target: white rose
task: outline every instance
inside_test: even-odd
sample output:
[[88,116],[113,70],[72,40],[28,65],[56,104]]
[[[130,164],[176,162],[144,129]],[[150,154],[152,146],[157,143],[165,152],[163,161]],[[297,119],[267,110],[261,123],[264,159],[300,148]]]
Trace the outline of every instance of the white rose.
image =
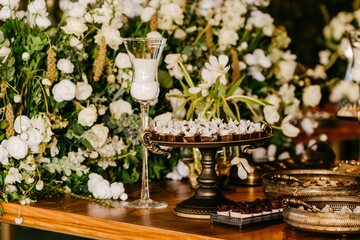
[[9,57],[7,56],[11,53],[11,49],[7,47],[3,46],[0,48],[0,57]]
[[70,60],[66,59],[59,59],[58,63],[57,64],[57,68],[61,71],[65,73],[72,73],[74,69],[74,65],[72,64]]
[[302,99],[305,106],[309,106],[314,107],[318,105],[320,101],[322,96],[321,93],[321,89],[319,85],[312,85],[310,86],[305,88]]
[[20,115],[15,119],[14,124],[14,128],[15,132],[20,134],[28,130],[31,126],[31,122],[29,118],[25,115]]
[[0,20],[4,21],[10,18],[12,14],[12,13],[11,9],[7,6],[3,6],[0,11]]
[[291,115],[287,115],[283,120],[281,126],[283,134],[289,137],[295,137],[299,134],[300,130],[301,129],[299,129],[290,123],[290,119],[291,120],[293,116]]
[[119,53],[116,57],[115,62],[116,66],[121,69],[131,68],[131,64],[130,59],[128,55],[129,54],[123,53]]
[[44,138],[43,137],[39,130],[38,130],[34,128],[30,128],[26,133],[27,133],[27,138],[26,143],[31,147],[35,147],[35,146],[40,144]]
[[78,101],[79,99],[79,101],[88,99],[92,93],[92,89],[93,90],[91,85],[87,83],[83,82],[78,82],[76,85],[76,91],[75,96]]
[[23,52],[22,55],[22,60],[24,61],[28,61],[30,58],[30,54],[27,52]]
[[84,109],[82,109],[79,113],[78,118],[78,122],[80,125],[90,127],[96,122],[97,118],[97,110],[95,106],[93,105],[92,105]]
[[6,149],[2,146],[0,144],[0,161],[3,165],[7,165],[9,161],[8,160],[8,153]]
[[111,187],[112,198],[115,199],[115,200],[120,198],[121,194],[125,191],[123,183],[119,182],[115,182],[111,184],[110,189]]
[[41,29],[45,29],[49,27],[51,25],[51,21],[45,16],[41,15],[37,15],[39,16],[36,16],[35,22],[37,26]]
[[106,44],[111,48],[115,50],[117,50],[119,46],[119,45],[123,43],[123,39],[120,35],[120,34],[119,30],[113,27],[107,26],[103,27],[102,28],[98,36],[97,37],[97,41],[95,42],[99,42],[100,38],[100,36],[104,36],[105,38]]
[[85,24],[85,20],[81,18],[75,18],[71,17],[66,19],[66,25],[63,27],[60,28],[66,33],[69,34],[73,34],[79,37],[81,35],[88,29],[87,25]]
[[112,194],[109,182],[107,180],[103,179],[102,178],[93,188],[93,189],[92,193],[95,198],[104,199],[110,199],[112,195]]
[[28,151],[28,146],[25,141],[21,140],[20,137],[16,136],[13,136],[9,138],[6,144],[6,149],[11,157],[12,157],[18,160],[23,158],[27,155]]
[[142,11],[141,16],[141,20],[144,22],[149,22],[152,16],[155,14],[156,10],[154,8],[150,7],[147,7]]
[[66,101],[74,100],[76,91],[76,86],[74,83],[67,79],[63,79],[53,87],[52,92],[54,96],[55,101],[59,102]]
[[275,106],[265,106],[263,110],[265,119],[269,124],[273,124],[279,121],[280,117],[279,112],[278,114],[277,110]]
[[115,119],[121,119],[121,115],[124,113],[132,114],[133,112],[132,108],[130,103],[121,99],[120,100],[110,103],[109,107],[112,115]]
[[89,141],[90,144],[95,148],[101,148],[104,144],[108,136],[109,130],[108,128],[102,125],[98,124],[97,124],[93,126],[92,125],[91,129],[84,133],[84,138]]
[[101,175],[95,173],[91,173],[90,175],[89,173],[89,179],[87,185],[88,185],[88,189],[91,193],[93,191],[94,187],[97,183],[98,182],[103,179]]

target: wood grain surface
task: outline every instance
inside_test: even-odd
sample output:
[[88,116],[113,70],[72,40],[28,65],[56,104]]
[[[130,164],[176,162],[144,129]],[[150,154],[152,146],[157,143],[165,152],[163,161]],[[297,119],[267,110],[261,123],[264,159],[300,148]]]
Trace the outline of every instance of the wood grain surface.
[[[325,235],[299,231],[288,226],[280,220],[245,226],[241,229],[235,226],[213,223],[208,220],[201,220],[176,217],[172,212],[177,203],[190,197],[193,193],[187,181],[166,181],[162,182],[151,183],[151,195],[153,199],[167,202],[169,206],[164,209],[137,210],[123,207],[120,201],[114,201],[117,207],[109,208],[86,201],[79,200],[67,197],[59,199],[42,200],[28,206],[23,206],[13,203],[1,203],[6,213],[0,218],[0,222],[15,224],[14,219],[20,214],[23,219],[23,226],[97,239],[221,239],[264,240],[274,240],[289,239],[293,240],[338,239],[344,237],[339,235]],[[250,201],[264,197],[260,187],[232,186],[223,191],[224,195],[235,201],[245,200]],[[138,198],[140,185],[126,185],[126,191],[131,199]],[[360,235],[350,235],[345,239],[360,239]]]

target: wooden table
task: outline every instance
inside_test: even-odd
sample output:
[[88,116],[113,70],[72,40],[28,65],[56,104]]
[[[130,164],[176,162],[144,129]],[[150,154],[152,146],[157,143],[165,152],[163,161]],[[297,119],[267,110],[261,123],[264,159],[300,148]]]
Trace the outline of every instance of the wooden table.
[[[20,214],[23,219],[23,226],[96,239],[177,239],[231,239],[254,240],[275,240],[286,239],[290,240],[325,239],[338,239],[342,236],[310,233],[298,231],[284,224],[281,220],[253,225],[246,226],[242,229],[235,226],[212,223],[208,220],[187,219],[173,215],[172,211],[176,204],[194,194],[187,181],[166,181],[151,184],[151,198],[167,202],[169,206],[165,209],[138,210],[121,207],[109,208],[90,202],[67,197],[55,200],[42,200],[28,206],[23,206],[13,203],[1,203],[5,212],[0,221],[6,223],[15,224],[14,219]],[[226,188],[223,194],[234,201],[245,200],[251,201],[263,197],[262,187],[254,187],[237,186]],[[138,198],[140,185],[128,185],[125,190],[131,198]],[[360,239],[360,235],[347,237],[347,239]]]

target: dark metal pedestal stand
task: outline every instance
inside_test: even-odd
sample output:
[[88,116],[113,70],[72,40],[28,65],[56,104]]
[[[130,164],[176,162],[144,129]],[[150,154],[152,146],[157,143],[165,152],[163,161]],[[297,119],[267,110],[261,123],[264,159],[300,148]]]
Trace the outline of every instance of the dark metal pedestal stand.
[[192,197],[178,204],[175,208],[173,212],[176,215],[182,217],[202,219],[210,219],[210,214],[216,212],[217,205],[221,203],[229,203],[233,202],[223,196],[219,187],[218,180],[219,180],[215,170],[216,160],[215,158],[217,150],[221,147],[237,146],[242,145],[249,145],[255,148],[262,144],[267,139],[272,137],[271,131],[266,132],[265,136],[253,139],[241,140],[236,141],[216,142],[172,142],[151,140],[151,132],[147,131],[143,133],[142,139],[143,143],[148,149],[150,151],[157,154],[165,155],[170,159],[171,154],[159,148],[159,145],[163,146],[187,148],[198,148],[202,154],[202,158],[201,162],[202,166],[202,170],[197,180],[200,186]]

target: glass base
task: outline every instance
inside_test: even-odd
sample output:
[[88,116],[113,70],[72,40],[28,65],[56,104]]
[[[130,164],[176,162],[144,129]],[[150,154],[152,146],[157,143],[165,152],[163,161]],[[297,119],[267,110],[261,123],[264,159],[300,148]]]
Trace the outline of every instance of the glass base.
[[156,209],[165,208],[169,205],[167,204],[168,203],[155,201],[151,199],[146,200],[138,199],[128,203],[125,207],[131,208],[142,209],[147,209],[152,208]]

